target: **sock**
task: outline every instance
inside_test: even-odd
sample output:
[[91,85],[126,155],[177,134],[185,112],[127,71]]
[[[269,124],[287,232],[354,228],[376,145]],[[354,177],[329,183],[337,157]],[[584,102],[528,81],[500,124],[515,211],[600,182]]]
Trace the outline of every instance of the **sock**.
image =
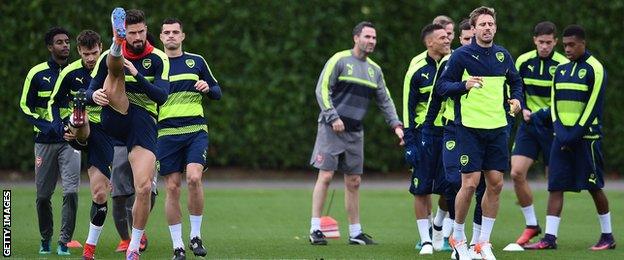
[[129,240],[130,238],[128,224],[128,220],[126,212],[126,201],[128,196],[123,195],[121,196],[117,196],[112,199],[113,209],[112,213],[114,222],[119,235],[122,240]]
[[431,238],[429,234],[429,230],[430,224],[428,219],[417,219],[417,223],[418,231],[420,235],[420,240],[423,244],[426,242],[432,242]]
[[456,222],[454,222],[454,225],[453,230],[454,228],[453,237],[457,243],[458,242],[466,240],[466,237],[464,231],[464,223],[460,224]]
[[528,226],[537,226],[537,221],[535,212],[534,207],[533,205],[530,205],[526,207],[522,207],[521,209],[525,219],[527,227]]
[[481,225],[474,223],[473,224],[473,232],[471,240],[470,245],[473,245],[479,242],[479,238],[481,233]]
[[556,237],[557,237],[558,229],[560,221],[561,220],[560,217],[549,215],[547,215],[546,218],[546,234],[550,234]]
[[349,225],[349,229],[350,237],[355,237],[362,233],[362,229],[360,223],[356,223],[358,224],[351,224]]
[[182,240],[182,223],[177,223],[179,224],[169,225],[169,229],[173,245],[173,249],[179,248],[183,248],[184,250],[184,244]]
[[602,215],[598,215],[599,220],[601,228],[601,233],[606,234],[612,233],[611,221],[610,212],[606,212],[608,213]]
[[107,201],[102,204],[97,204],[96,202],[92,201],[91,212],[90,211],[91,223],[99,227],[103,226],[107,213]]
[[446,239],[447,238],[449,237],[452,231],[453,223],[454,221],[451,219],[447,217],[445,217],[443,223],[443,231],[442,229],[443,235]]
[[[442,227],[444,219],[447,213],[447,211],[445,211],[438,207],[437,210],[435,217],[433,221],[433,227]],[[438,230],[440,229],[435,229]]]
[[490,236],[494,226],[495,218],[489,218],[484,216],[482,217],[482,221],[481,228],[479,238],[479,242],[489,242],[490,240]]
[[122,50],[121,45],[117,44],[116,43],[114,38],[113,36],[112,44],[110,48],[110,50],[109,54],[114,57],[121,57],[122,53]]
[[128,252],[137,251],[139,250],[140,242],[140,240],[144,232],[144,230],[133,228],[135,227],[132,227],[132,231],[131,240],[128,248]]
[[311,233],[316,230],[320,230],[320,218],[313,218],[315,217],[311,218],[311,222],[310,233]]
[[95,245],[93,246],[97,245],[100,234],[102,230],[102,226],[97,226],[92,223],[90,223],[90,225],[87,240],[86,239],[86,244]]
[[190,237],[191,239],[196,237],[201,238],[201,227],[203,215],[190,215],[190,222],[191,228]]

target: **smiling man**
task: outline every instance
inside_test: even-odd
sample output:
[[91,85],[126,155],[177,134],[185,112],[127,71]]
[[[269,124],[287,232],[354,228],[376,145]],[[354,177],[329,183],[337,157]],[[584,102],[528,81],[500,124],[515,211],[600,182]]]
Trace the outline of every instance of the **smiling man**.
[[[461,187],[457,194],[455,204],[456,217],[454,226],[455,256],[460,260],[471,259],[464,232],[464,224],[471,199],[478,185],[483,171],[485,176],[486,188],[482,202],[482,227],[477,248],[483,259],[495,259],[490,242],[490,237],[499,206],[499,198],[503,183],[503,172],[508,170],[508,130],[507,112],[514,114],[521,110],[522,83],[509,52],[501,46],[493,44],[496,31],[496,14],[493,8],[481,6],[470,13],[470,22],[475,35],[470,45],[460,47],[452,54],[438,83],[440,93],[444,96],[453,98],[457,139],[461,177]],[[511,86],[511,99],[505,101],[505,83]],[[506,111],[505,103],[509,103],[510,111]]]
[[367,56],[373,52],[377,42],[377,37],[374,25],[369,22],[362,22],[355,26],[352,33],[354,44],[353,49],[339,52],[332,56],[326,64],[319,78],[316,89],[316,95],[321,111],[318,118],[318,130],[315,144],[310,163],[314,167],[319,169],[317,180],[314,188],[312,202],[312,215],[309,241],[313,245],[327,245],[324,233],[320,231],[320,218],[329,185],[336,170],[344,172],[345,188],[345,204],[349,222],[349,244],[360,245],[369,245],[375,243],[370,236],[362,231],[359,215],[359,190],[363,168],[363,130],[362,121],[372,97],[374,97],[388,124],[393,130],[402,143],[403,134],[402,125],[398,118],[395,107],[385,83],[381,68]]
[[41,239],[40,254],[50,254],[50,242],[53,232],[53,223],[51,201],[51,197],[55,189],[59,174],[62,180],[63,196],[62,222],[57,252],[60,255],[68,255],[67,245],[70,241],[74,231],[77,205],[80,168],[80,152],[73,149],[63,138],[63,132],[61,124],[52,123],[58,118],[53,118],[48,111],[48,104],[55,84],[60,72],[68,63],[70,43],[69,32],[60,27],[52,27],[45,35],[45,43],[51,55],[48,61],[38,64],[31,69],[26,77],[21,95],[20,106],[27,119],[34,127],[35,157],[35,177],[37,192],[36,207],[38,216]]
[[442,163],[442,122],[440,113],[432,122],[425,123],[430,97],[438,75],[450,52],[450,40],[443,26],[439,24],[431,24],[425,26],[421,31],[421,39],[427,50],[414,57],[411,61],[404,80],[403,91],[403,117],[405,125],[405,158],[411,169],[412,177],[409,191],[414,197],[414,208],[417,225],[421,240],[421,247],[420,254],[432,254],[434,249],[441,250],[443,242],[442,236],[439,236],[439,241],[433,241],[429,234],[430,227],[434,229],[434,235],[442,232],[442,221],[446,211],[439,218],[436,216],[437,223],[430,223],[429,218],[432,208],[431,194],[445,195],[447,184]]

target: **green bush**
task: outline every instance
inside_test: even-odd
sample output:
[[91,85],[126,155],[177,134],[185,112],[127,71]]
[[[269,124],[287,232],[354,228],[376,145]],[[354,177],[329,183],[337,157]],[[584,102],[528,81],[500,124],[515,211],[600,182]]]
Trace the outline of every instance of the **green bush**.
[[[48,54],[41,38],[48,27],[62,25],[76,35],[81,29],[94,29],[103,35],[105,49],[109,47],[111,37],[109,15],[115,5],[143,9],[147,14],[149,30],[157,36],[160,23],[165,17],[174,16],[182,19],[187,37],[183,49],[204,55],[222,86],[224,95],[221,101],[208,103],[206,107],[211,143],[209,157],[210,165],[282,169],[307,167],[315,137],[318,108],[314,94],[315,85],[324,63],[333,53],[352,47],[351,29],[360,20],[370,20],[377,25],[378,47],[372,58],[381,65],[397,108],[401,112],[402,81],[410,59],[425,48],[419,40],[420,29],[438,14],[446,14],[458,21],[479,5],[481,1],[289,1],[285,0],[215,1],[169,1],[163,4],[144,0],[134,1],[130,4],[120,1],[108,5],[104,1],[70,1],[61,5],[54,1],[8,1],[0,5],[2,50],[0,54],[0,77],[4,80],[0,89],[0,121],[5,125],[4,136],[0,140],[0,169],[32,169],[33,147],[31,129],[19,111],[18,102],[25,75],[32,66],[46,59]],[[498,32],[495,43],[503,45],[515,56],[532,49],[531,32],[535,23],[548,19],[556,23],[561,31],[566,24],[575,23],[583,25],[588,31],[589,48],[606,67],[609,77],[604,122],[606,167],[610,170],[621,169],[624,163],[624,125],[617,111],[624,111],[623,92],[616,89],[622,85],[624,62],[618,54],[624,47],[619,37],[624,34],[620,17],[624,10],[624,1],[589,2],[499,1],[489,3],[498,11]],[[365,121],[366,137],[366,166],[369,170],[405,170],[402,153],[377,108],[372,106]],[[79,58],[74,51],[72,59]],[[561,44],[556,49],[562,51]]]

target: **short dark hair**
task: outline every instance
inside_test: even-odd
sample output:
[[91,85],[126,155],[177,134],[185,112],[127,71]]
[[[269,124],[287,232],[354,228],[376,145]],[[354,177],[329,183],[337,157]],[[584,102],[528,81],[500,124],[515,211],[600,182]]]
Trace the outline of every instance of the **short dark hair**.
[[464,19],[460,22],[459,26],[460,30],[471,30],[471,27],[469,19]]
[[443,26],[445,26],[449,24],[454,24],[454,21],[449,17],[445,15],[439,15],[435,17],[432,22],[434,24],[439,24]]
[[362,31],[364,27],[369,27],[374,29],[375,28],[372,22],[367,21],[363,21],[359,23],[353,28],[352,35],[354,36],[359,35]]
[[141,10],[136,9],[126,10],[126,25],[130,25],[142,23],[145,23],[145,13]]
[[101,39],[100,35],[96,32],[92,30],[84,30],[79,33],[79,34],[76,39],[77,43],[78,46],[85,47],[89,49],[91,49],[99,45],[101,45]]
[[436,30],[440,30],[440,29],[444,30],[444,26],[438,23],[432,23],[434,24],[429,24],[423,27],[421,31],[421,39],[424,43],[425,38],[430,35]]
[[538,23],[534,28],[534,35],[535,37],[543,35],[553,35],[556,37],[557,32],[556,25],[553,23],[549,21],[545,21]]
[[470,25],[472,26],[476,26],[476,22],[477,18],[481,15],[491,15],[494,19],[495,22],[496,20],[496,13],[494,9],[494,8],[483,6],[482,6],[475,9],[471,12],[469,16],[470,18]]
[[563,37],[566,37],[575,36],[579,39],[585,40],[586,38],[585,31],[583,27],[579,25],[573,24],[574,25],[569,25],[564,29],[563,33]]
[[53,40],[55,36],[60,34],[64,34],[68,36],[69,39],[70,37],[70,35],[68,31],[62,27],[54,26],[56,27],[51,27],[45,34],[44,39],[44,43],[49,46],[52,45],[53,45]]
[[162,23],[161,28],[162,30],[162,25],[169,24],[173,24],[178,23],[180,26],[180,30],[183,31],[183,25],[181,21],[177,18],[171,17],[164,19]]

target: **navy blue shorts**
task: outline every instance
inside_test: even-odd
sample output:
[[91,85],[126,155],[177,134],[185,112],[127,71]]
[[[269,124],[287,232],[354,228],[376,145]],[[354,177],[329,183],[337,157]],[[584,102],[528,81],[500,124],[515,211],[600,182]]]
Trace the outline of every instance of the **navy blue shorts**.
[[110,174],[112,159],[113,161],[114,150],[111,138],[106,134],[101,124],[95,123],[90,122],[90,132],[88,140],[88,149],[87,158],[88,166],[94,166],[108,178],[110,179]]
[[161,176],[167,175],[176,172],[183,172],[189,163],[198,163],[205,166],[208,146],[208,134],[204,131],[200,131],[194,133],[175,135],[165,135],[158,138],[158,151],[157,155],[158,165],[157,170]]
[[509,134],[506,126],[495,129],[475,129],[457,125],[456,128],[456,143],[459,155],[460,171],[463,173],[468,173],[492,170],[496,170],[502,172],[509,170],[509,162],[508,139]]
[[111,137],[115,138],[124,143],[128,150],[129,153],[134,146],[140,146],[156,154],[156,140],[157,134],[156,119],[143,108],[131,103],[130,103],[127,114],[124,115],[111,108],[110,106],[104,106],[102,110],[101,117],[102,125],[104,129]]
[[604,188],[603,171],[603,155],[601,149],[601,140],[584,140],[573,145],[564,147],[555,137],[552,145],[550,158],[552,162],[548,174],[548,191],[571,191],[578,192],[582,190],[596,190]]
[[538,133],[534,124],[522,122],[520,125],[516,134],[515,141],[512,150],[512,155],[520,155],[525,156],[534,160],[537,160],[540,152],[542,153],[543,163],[547,167],[549,163],[551,147],[553,139],[552,129],[545,129],[547,133]]
[[444,195],[448,186],[445,178],[444,169],[442,161],[442,136],[438,135],[431,135],[431,144],[421,145],[422,135],[420,131],[417,131],[416,139],[417,140],[417,165],[411,167],[412,175],[409,191],[414,195],[420,195],[435,194]]

